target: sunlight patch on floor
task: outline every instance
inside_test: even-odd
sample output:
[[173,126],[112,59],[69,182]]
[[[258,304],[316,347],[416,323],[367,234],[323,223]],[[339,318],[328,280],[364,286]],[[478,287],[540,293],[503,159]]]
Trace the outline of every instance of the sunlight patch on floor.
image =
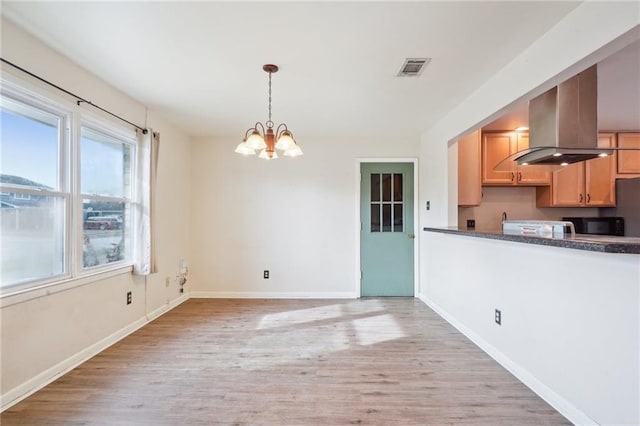
[[369,313],[380,311],[384,309],[379,300],[368,300],[366,301],[361,301],[323,306],[305,309],[288,311],[265,315],[261,320],[257,327],[258,330],[289,326],[299,324],[336,318],[346,315],[353,315]]
[[[382,301],[376,299],[338,303],[304,309],[284,311],[265,315],[261,318],[256,328],[257,335],[252,337],[249,342],[236,342],[234,350],[227,346],[227,351],[235,351],[236,356],[227,360],[232,366],[252,370],[263,369],[275,366],[294,365],[299,361],[346,350],[359,346],[365,346],[405,337],[406,333],[392,314],[385,314],[386,307]],[[250,353],[245,351],[248,347],[252,348]]]
[[406,335],[391,313],[385,315],[381,315],[353,320],[352,322],[356,332],[358,343],[361,345],[370,345],[399,338],[405,337]]

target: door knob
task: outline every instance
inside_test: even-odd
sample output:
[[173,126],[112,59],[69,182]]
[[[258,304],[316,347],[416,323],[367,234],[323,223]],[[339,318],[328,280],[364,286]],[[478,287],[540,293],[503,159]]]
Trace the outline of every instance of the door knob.
[[411,233],[408,233],[407,235],[409,239],[415,239],[415,234]]

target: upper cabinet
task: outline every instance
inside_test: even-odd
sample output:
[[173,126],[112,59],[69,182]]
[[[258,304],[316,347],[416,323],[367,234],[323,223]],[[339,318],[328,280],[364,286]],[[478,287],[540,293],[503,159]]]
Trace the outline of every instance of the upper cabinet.
[[[617,178],[640,177],[640,151],[626,151],[622,150],[617,152]],[[618,133],[617,138],[617,146],[621,148],[635,148],[640,149],[640,132],[628,132],[624,133]]]
[[[615,206],[615,200],[616,154],[609,157],[593,159],[583,162],[572,164],[552,173],[552,181],[550,186],[537,188],[537,207],[606,207]],[[598,140],[599,147],[615,147],[615,133],[600,133]]]
[[482,139],[482,185],[493,186],[510,186],[514,185],[527,186],[540,186],[549,185],[551,180],[549,172],[527,170],[527,166],[515,166],[513,171],[495,171],[494,168],[503,160],[513,154],[529,147],[529,137],[527,132],[483,132]]
[[466,207],[480,205],[482,196],[481,181],[481,164],[480,160],[481,154],[481,148],[480,131],[478,130],[458,140],[458,205]]

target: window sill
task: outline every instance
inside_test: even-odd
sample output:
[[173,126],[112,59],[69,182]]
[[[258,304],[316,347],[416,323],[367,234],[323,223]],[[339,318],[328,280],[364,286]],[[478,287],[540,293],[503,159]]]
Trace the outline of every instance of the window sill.
[[107,271],[101,271],[79,277],[72,278],[53,282],[25,289],[17,290],[12,293],[10,289],[7,293],[0,294],[0,308],[2,308],[58,293],[116,276],[133,273],[133,265],[126,265],[115,269],[111,269]]

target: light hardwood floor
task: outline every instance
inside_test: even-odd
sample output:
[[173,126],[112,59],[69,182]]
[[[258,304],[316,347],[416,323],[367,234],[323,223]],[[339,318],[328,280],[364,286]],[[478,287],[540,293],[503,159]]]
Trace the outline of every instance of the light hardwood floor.
[[570,424],[568,421],[421,302],[412,298],[366,298],[357,300],[217,300],[191,299],[93,358],[2,414],[0,418],[2,425],[166,425],[229,424],[302,425],[364,424],[404,425],[431,424],[540,425]]

